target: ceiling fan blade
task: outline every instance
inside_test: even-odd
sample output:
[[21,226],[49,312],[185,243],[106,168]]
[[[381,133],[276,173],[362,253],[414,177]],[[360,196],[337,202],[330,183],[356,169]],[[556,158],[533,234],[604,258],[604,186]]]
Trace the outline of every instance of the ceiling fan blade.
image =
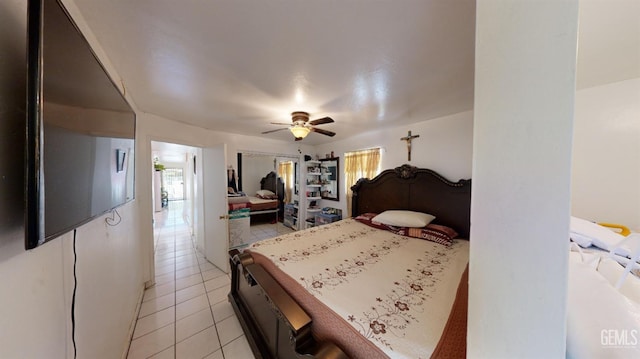
[[336,133],[335,132],[324,130],[313,127],[312,126],[311,131],[315,132],[328,136],[332,137],[335,136]]
[[331,118],[329,117],[325,117],[323,118],[317,119],[309,122],[310,125],[316,125],[329,123],[333,123],[335,121]]
[[289,128],[281,128],[279,129],[271,130],[263,132],[260,133],[262,134],[266,134],[279,131],[283,130],[287,130]]
[[281,125],[291,125],[291,123],[274,122],[270,122],[270,124]]

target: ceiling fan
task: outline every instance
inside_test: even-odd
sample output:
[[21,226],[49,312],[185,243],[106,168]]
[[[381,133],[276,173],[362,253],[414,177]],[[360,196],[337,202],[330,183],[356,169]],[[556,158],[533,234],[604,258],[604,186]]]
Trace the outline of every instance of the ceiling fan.
[[332,137],[336,134],[334,132],[317,128],[314,126],[329,123],[333,123],[334,121],[331,117],[326,117],[310,121],[309,120],[309,113],[301,111],[292,112],[292,124],[287,123],[271,122],[271,124],[282,125],[288,125],[288,128],[283,128],[262,132],[262,134],[266,134],[283,130],[289,129],[294,136],[296,141],[299,141],[306,137],[310,132],[314,132]]

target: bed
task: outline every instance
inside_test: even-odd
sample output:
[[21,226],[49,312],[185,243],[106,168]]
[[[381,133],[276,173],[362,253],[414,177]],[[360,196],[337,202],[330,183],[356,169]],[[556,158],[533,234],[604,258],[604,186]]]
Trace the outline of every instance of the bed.
[[[250,208],[251,223],[269,221],[276,221],[283,216],[284,206],[284,185],[281,178],[278,177],[276,173],[272,171],[265,176],[260,181],[260,191],[254,195],[229,195],[228,200],[231,210],[243,208]],[[272,193],[271,197],[264,191],[266,191]]]
[[[282,236],[257,243],[243,252],[230,250],[232,282],[229,298],[257,358],[308,358],[443,357],[464,357],[466,352],[466,313],[468,240],[456,240],[449,246],[402,236],[372,228],[351,218],[343,221]],[[436,224],[454,228],[462,238],[468,238],[470,209],[471,180],[451,182],[432,170],[404,165],[395,169],[385,171],[372,180],[361,179],[353,188],[352,217],[371,213],[380,213],[390,209],[403,209],[434,214]],[[358,251],[363,242],[371,249],[351,254],[349,247]],[[363,272],[376,278],[370,285],[367,281]],[[366,302],[367,309],[357,309],[358,302]],[[425,348],[413,348],[416,338]],[[391,272],[394,280],[383,280]],[[318,258],[324,261],[318,264],[310,264]],[[423,319],[425,313],[433,317]]]
[[[599,224],[580,218],[572,216],[570,222],[570,231],[569,236],[572,242],[569,258],[567,313],[567,358],[640,358],[640,348],[638,340],[640,332],[640,277],[640,233],[632,233],[624,226],[608,224]],[[612,227],[622,229],[620,234],[607,228]]]

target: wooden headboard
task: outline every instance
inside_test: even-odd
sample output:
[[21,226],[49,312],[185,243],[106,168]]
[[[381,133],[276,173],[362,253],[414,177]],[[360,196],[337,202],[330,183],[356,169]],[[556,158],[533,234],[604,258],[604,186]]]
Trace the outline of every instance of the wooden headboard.
[[352,217],[369,212],[378,213],[392,209],[400,209],[416,211],[432,214],[437,218],[432,222],[454,228],[462,238],[469,238],[470,222],[471,179],[451,182],[433,170],[419,168],[405,164],[394,169],[385,170],[373,179],[361,179],[351,188],[353,192],[352,203]]
[[262,178],[260,182],[261,186],[261,189],[269,190],[277,194],[279,200],[283,200],[284,196],[284,184],[282,180],[276,173],[272,171]]

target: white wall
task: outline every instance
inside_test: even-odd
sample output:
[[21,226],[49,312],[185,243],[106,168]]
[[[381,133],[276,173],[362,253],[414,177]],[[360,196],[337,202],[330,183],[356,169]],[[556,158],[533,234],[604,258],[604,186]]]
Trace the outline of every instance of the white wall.
[[[143,288],[142,273],[140,261],[138,202],[134,201],[118,208],[123,221],[113,228],[105,224],[105,215],[78,228],[76,242],[78,287],[76,297],[76,339],[79,358],[99,357],[110,358],[120,358],[128,346],[130,328]],[[73,288],[73,262],[72,233],[67,233],[33,250],[24,251],[24,232],[18,231],[12,234],[16,239],[11,247],[3,247],[3,254],[0,263],[0,284],[2,291],[0,298],[0,358],[73,358],[73,348],[71,340],[71,300]],[[98,45],[94,35],[90,32],[72,0],[63,0],[64,3],[107,70],[115,79],[119,79],[103,50]],[[26,18],[26,5],[18,11]],[[136,186],[137,193],[141,187]]]
[[468,358],[560,358],[565,356],[568,243],[572,128],[575,90],[575,70],[578,4],[576,0],[557,2],[522,1],[509,3],[508,7],[500,0],[486,0],[477,2],[473,164],[471,216],[467,353]]
[[[322,158],[333,150],[335,156],[340,158],[340,202],[323,200],[320,205],[343,209],[343,217],[347,217],[344,175],[344,152],[377,147],[382,147],[381,163],[380,170],[391,169],[406,163],[419,167],[432,169],[441,174],[451,181],[470,178],[472,166],[473,126],[473,113],[470,111],[415,123],[411,125],[394,127],[366,132],[347,139],[318,146],[311,154],[318,154]],[[412,160],[407,162],[407,143],[399,139],[406,136],[410,129],[413,135],[421,136],[412,141]]]
[[640,78],[629,80],[581,90],[576,92],[576,109],[574,131],[572,175],[572,215],[598,222],[620,223],[640,232]]
[[[276,170],[274,167],[275,155],[262,155],[247,153],[243,153],[242,162],[242,184],[243,192],[250,196],[255,196],[257,191],[261,189],[261,185],[260,183],[261,179],[269,173]],[[233,165],[235,169],[237,166]]]
[[[285,154],[298,157],[299,152],[309,153],[312,147],[292,142],[279,141],[261,137],[240,135],[208,130],[198,127],[188,125],[152,114],[140,113],[137,119],[136,129],[137,133],[136,151],[137,163],[145,163],[145,168],[136,173],[136,180],[138,185],[146,189],[136,192],[137,199],[140,203],[141,240],[145,249],[144,270],[143,277],[148,281],[152,279],[153,261],[153,237],[151,197],[151,172],[148,165],[152,160],[151,141],[157,141],[173,143],[196,147],[211,147],[223,143],[227,144],[227,164],[233,164],[236,168],[237,153],[246,150],[257,152]],[[198,158],[198,164],[202,164]]]

